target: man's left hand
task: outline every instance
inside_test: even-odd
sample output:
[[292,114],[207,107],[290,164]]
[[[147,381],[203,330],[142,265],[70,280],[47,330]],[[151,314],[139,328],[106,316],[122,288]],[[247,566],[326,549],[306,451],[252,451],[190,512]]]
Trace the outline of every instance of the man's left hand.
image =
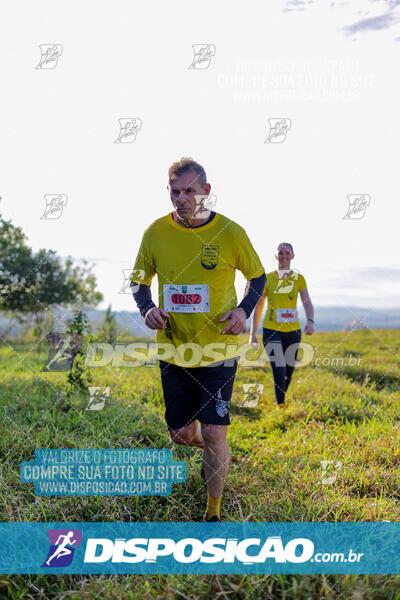
[[243,332],[245,328],[246,322],[246,314],[243,308],[237,307],[235,310],[231,310],[224,314],[220,320],[222,322],[231,319],[228,325],[224,329],[220,334],[230,334],[237,335]]

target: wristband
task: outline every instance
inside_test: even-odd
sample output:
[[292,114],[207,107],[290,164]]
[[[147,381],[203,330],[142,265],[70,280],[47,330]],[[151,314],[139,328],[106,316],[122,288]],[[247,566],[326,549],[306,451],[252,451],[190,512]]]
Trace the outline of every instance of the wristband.
[[145,317],[146,314],[151,308],[156,307],[155,303],[151,300],[145,304],[145,306],[140,309],[140,313],[142,317]]
[[309,318],[308,317],[308,321],[312,321],[310,322],[315,323],[313,319]]

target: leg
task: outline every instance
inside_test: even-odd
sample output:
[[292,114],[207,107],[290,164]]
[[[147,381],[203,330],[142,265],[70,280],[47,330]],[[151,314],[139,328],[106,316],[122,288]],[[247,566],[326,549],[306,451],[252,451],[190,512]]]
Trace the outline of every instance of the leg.
[[[296,330],[292,332],[282,332],[282,337],[283,349],[285,353],[288,348],[293,344],[296,345],[296,350],[293,354],[291,351],[291,359],[293,356],[295,361],[297,358],[298,346],[301,340],[301,330]],[[290,384],[293,373],[295,368],[294,361],[290,359],[291,364],[286,364],[285,392],[287,390]]]
[[207,484],[208,495],[207,506],[203,519],[209,521],[220,521],[220,507],[224,485],[229,466],[230,455],[227,440],[227,428],[230,423],[230,404],[237,367],[237,360],[233,366],[227,366],[223,365],[210,368],[204,367],[204,371],[199,372],[202,389],[201,410],[201,431],[205,446],[203,462],[204,478]]
[[178,444],[192,446],[196,446],[203,449],[205,448],[204,440],[203,439],[199,421],[196,420],[191,423],[185,426],[178,429],[171,429],[169,426],[169,431],[173,442]]
[[274,330],[263,328],[263,344],[269,359],[273,376],[275,396],[277,404],[283,404],[285,401],[285,391],[286,365],[282,343],[281,332]]
[[160,368],[164,399],[166,409],[165,416],[171,438],[174,443],[191,446],[196,446],[204,449],[204,444],[198,419],[200,415],[200,396],[199,385],[195,386],[196,382],[189,369],[185,369],[160,360]]
[[[230,367],[222,366],[210,368],[203,367],[188,369],[171,365],[160,361],[161,376],[166,408],[165,416],[171,437],[173,442],[183,445],[196,446],[204,449],[203,465],[208,489],[208,501],[204,520],[220,521],[219,513],[223,487],[229,463],[229,451],[226,438],[227,423],[229,425],[229,406],[237,364]],[[197,418],[202,422],[201,429]]]
[[208,494],[215,498],[222,496],[223,489],[226,477],[228,471],[230,455],[227,440],[227,426],[221,425],[215,425],[203,423],[201,426],[201,430],[205,446],[204,457],[204,464],[205,476],[207,484]]

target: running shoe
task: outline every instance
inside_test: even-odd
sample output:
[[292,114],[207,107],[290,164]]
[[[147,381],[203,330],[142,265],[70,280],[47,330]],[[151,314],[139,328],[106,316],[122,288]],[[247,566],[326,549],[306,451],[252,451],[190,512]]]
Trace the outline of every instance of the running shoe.
[[209,519],[205,518],[208,516],[206,514],[203,518],[203,522],[222,522],[220,518],[215,515]]

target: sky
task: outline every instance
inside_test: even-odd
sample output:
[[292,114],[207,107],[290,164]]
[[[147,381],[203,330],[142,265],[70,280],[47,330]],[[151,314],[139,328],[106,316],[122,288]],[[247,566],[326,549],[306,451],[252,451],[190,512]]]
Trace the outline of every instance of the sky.
[[[229,2],[190,4],[179,1],[145,3],[117,0],[112,3],[87,1],[51,2],[3,2],[0,12],[2,106],[0,113],[0,210],[4,218],[23,228],[33,249],[55,249],[60,256],[90,261],[104,299],[98,309],[111,303],[114,310],[137,310],[130,292],[123,294],[123,270],[132,269],[144,229],[172,209],[166,186],[169,165],[186,155],[204,165],[217,210],[245,228],[268,273],[276,267],[275,252],[279,241],[291,241],[296,254],[291,266],[304,275],[315,306],[348,305],[366,307],[398,307],[400,299],[398,147],[399,123],[400,3],[391,1],[319,2],[297,0],[249,3]],[[137,137],[120,138],[120,125],[137,118]],[[62,202],[56,218],[44,218],[46,204],[58,195]],[[192,68],[196,51],[208,44],[211,57]],[[239,300],[243,292],[245,280],[239,272],[235,280]],[[42,59],[48,46],[54,47],[55,59],[46,63]],[[357,203],[359,212],[348,210]]]

